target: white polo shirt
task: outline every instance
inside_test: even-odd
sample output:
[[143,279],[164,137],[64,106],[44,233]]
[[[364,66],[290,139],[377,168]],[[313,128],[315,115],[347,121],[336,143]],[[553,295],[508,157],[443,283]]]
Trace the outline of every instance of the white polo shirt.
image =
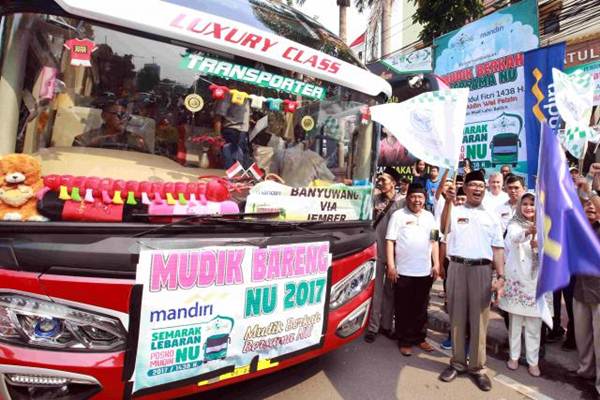
[[515,214],[516,208],[511,205],[508,200],[496,207],[494,211],[493,211],[499,220],[501,224],[501,228],[503,233],[504,233],[508,225],[508,224]]
[[397,273],[404,276],[421,277],[430,275],[431,271],[431,254],[432,248],[431,233],[433,229],[438,229],[433,216],[429,211],[423,209],[419,214],[415,214],[406,207],[398,210],[393,213],[388,224],[386,239],[395,241],[395,262]]
[[448,256],[453,256],[471,259],[484,259],[493,260],[493,255],[492,247],[504,248],[503,234],[499,220],[490,212],[481,205],[477,207],[471,207],[464,205],[453,208],[451,212],[451,219],[450,232],[447,237]]
[[486,207],[489,211],[493,212],[501,205],[509,200],[509,196],[506,192],[502,191],[497,195],[492,194],[490,191],[486,191],[486,192],[482,203],[485,209]]

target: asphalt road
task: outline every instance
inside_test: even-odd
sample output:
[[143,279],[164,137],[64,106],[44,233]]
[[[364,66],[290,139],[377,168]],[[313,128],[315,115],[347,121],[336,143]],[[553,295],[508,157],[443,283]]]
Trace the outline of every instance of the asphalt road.
[[[438,400],[503,399],[571,400],[592,398],[590,389],[571,385],[564,376],[550,376],[535,378],[529,376],[525,367],[520,367],[518,371],[509,371],[502,360],[488,358],[489,374],[493,381],[493,391],[485,393],[479,390],[468,376],[460,376],[450,384],[438,381],[438,375],[445,367],[449,360],[447,353],[440,350],[428,354],[416,349],[412,357],[403,357],[399,352],[395,343],[380,335],[374,344],[367,344],[361,339],[315,360],[266,376],[206,393],[187,397],[186,400],[261,399],[296,400],[344,399],[349,400],[383,400],[392,399],[423,400],[434,399]],[[437,347],[437,342],[444,340],[440,335],[430,331],[431,342]]]

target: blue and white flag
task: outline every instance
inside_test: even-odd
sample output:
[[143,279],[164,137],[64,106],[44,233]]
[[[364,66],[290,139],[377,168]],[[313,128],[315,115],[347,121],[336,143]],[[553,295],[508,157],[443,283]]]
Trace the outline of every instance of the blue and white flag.
[[540,270],[536,297],[539,299],[544,293],[551,292],[568,285],[572,275],[587,275],[600,276],[600,242],[594,232],[585,214],[569,172],[566,157],[553,130],[544,122],[542,129],[537,185],[537,230]]

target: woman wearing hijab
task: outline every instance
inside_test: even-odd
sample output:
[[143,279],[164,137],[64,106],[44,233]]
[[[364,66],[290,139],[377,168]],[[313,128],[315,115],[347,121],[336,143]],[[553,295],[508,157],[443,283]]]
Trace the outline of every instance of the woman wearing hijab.
[[507,227],[505,242],[508,257],[505,268],[505,295],[499,300],[499,307],[509,313],[509,333],[510,357],[507,363],[507,367],[512,370],[516,370],[521,352],[521,336],[524,327],[526,355],[529,373],[535,377],[541,376],[538,364],[542,322],[541,314],[536,305],[536,291],[538,276],[537,246],[535,220],[535,195],[531,193],[524,193],[518,201],[515,215],[509,223]]

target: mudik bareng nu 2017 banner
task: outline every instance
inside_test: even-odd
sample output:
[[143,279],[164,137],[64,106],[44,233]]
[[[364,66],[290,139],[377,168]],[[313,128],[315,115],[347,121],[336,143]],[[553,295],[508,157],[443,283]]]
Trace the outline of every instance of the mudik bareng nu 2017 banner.
[[271,246],[264,248],[250,246],[224,246],[182,250],[141,250],[136,280],[143,288],[133,383],[133,393],[140,395],[153,392],[169,384],[200,382],[209,379],[231,377],[277,365],[278,360],[288,354],[313,349],[321,345],[326,319],[325,310],[331,261],[329,241]]
[[466,87],[470,88],[466,119],[463,135],[463,145],[461,149],[461,159],[467,158],[471,160],[475,168],[497,169],[506,164],[513,167],[513,172],[522,175],[527,175],[527,156],[524,123],[524,58],[522,52],[444,75],[443,79],[453,88]]

